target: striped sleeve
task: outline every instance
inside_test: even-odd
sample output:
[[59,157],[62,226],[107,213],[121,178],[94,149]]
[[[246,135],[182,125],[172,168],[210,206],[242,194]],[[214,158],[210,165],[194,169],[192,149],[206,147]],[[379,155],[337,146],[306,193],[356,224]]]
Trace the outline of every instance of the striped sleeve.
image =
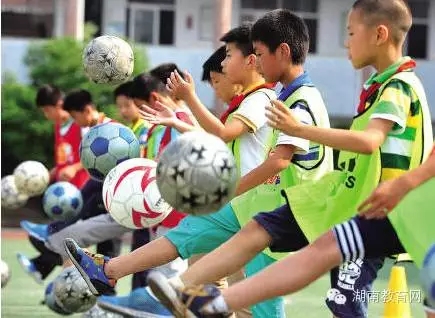
[[402,134],[406,127],[406,121],[410,110],[413,97],[412,91],[408,84],[398,79],[394,79],[388,83],[382,92],[381,95],[375,106],[371,119],[377,118],[384,119],[394,122],[394,125],[391,134]]

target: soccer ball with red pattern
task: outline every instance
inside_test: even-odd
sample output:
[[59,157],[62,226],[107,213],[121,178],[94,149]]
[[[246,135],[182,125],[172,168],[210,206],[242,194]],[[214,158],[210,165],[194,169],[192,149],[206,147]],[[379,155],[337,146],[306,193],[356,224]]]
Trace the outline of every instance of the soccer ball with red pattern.
[[161,196],[156,183],[156,163],[151,160],[143,158],[135,158],[124,161],[111,170],[105,178],[103,186],[103,200],[105,207],[109,212],[115,221],[128,228],[134,229],[147,228],[156,225],[166,218],[173,209]]

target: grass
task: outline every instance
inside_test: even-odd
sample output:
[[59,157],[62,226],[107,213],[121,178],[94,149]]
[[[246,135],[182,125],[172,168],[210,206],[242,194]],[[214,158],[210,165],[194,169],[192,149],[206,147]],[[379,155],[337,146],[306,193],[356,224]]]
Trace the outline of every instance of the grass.
[[[36,255],[36,252],[26,240],[20,239],[10,239],[2,238],[1,245],[1,258],[8,263],[12,273],[11,279],[7,285],[1,292],[1,317],[7,318],[24,317],[55,317],[58,316],[40,303],[43,298],[44,287],[37,284],[23,272],[15,257],[16,252],[20,251],[30,256]],[[331,317],[331,315],[324,304],[324,300],[326,292],[329,288],[329,276],[324,276],[304,290],[296,294],[286,298],[286,311],[288,317],[299,317],[308,318]],[[388,262],[381,271],[374,288],[375,291],[381,291],[387,288],[388,280],[392,262]],[[408,284],[408,289],[419,289],[418,282],[418,274],[416,268],[410,264],[406,264]],[[380,303],[369,303],[369,317],[382,317],[384,304]],[[124,278],[118,285],[118,293],[121,295],[128,293],[130,286],[130,278]],[[420,303],[411,303],[412,317],[425,317]],[[52,281],[59,272],[59,268],[54,274],[53,272],[46,282]],[[68,317],[81,317],[78,314]]]

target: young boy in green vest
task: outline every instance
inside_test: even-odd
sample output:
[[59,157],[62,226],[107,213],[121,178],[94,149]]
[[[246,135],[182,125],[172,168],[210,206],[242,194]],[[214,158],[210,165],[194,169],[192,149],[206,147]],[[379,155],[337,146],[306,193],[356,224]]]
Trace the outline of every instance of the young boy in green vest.
[[[261,114],[254,114],[256,110],[270,103],[269,96],[257,88],[264,86],[264,80],[252,82],[252,74],[256,73],[257,64],[252,45],[249,29],[241,34],[245,27],[240,27],[228,33],[223,39],[227,42],[227,57],[223,63],[223,72],[234,82],[241,82],[245,88],[244,97],[239,108],[231,109],[227,112],[229,118],[226,125],[230,125],[234,120],[245,123],[247,131],[240,140],[229,140],[231,133],[225,131],[211,116],[204,114],[205,108],[192,93],[193,89],[190,77],[186,75],[186,80],[181,80],[177,73],[172,75],[168,86],[176,93],[184,92],[182,97],[187,103],[203,128],[232,143],[231,148],[241,150],[234,154],[241,164],[240,171],[243,176],[238,194],[253,188],[250,197],[260,195],[255,188],[258,184],[266,189],[273,188],[269,193],[276,198],[281,184],[302,182],[305,174],[311,173],[312,179],[319,178],[323,171],[328,170],[332,163],[331,151],[319,145],[310,145],[309,141],[278,134],[270,139],[270,143],[278,145],[262,165],[252,161],[262,153],[257,150],[254,154],[247,141],[242,139],[252,138],[249,130],[256,131],[255,123]],[[284,18],[276,29],[286,28],[297,36],[293,37],[287,36],[283,39],[279,38],[274,49],[277,53],[274,63],[285,66],[275,73],[269,73],[267,69],[261,70],[269,81],[282,81],[286,87],[281,94],[291,107],[294,114],[308,125],[318,124],[324,127],[329,127],[329,122],[323,102],[319,94],[303,71],[303,64],[308,51],[308,32],[303,20],[287,11],[283,11]],[[193,254],[209,252],[227,240],[239,230],[241,222],[250,217],[243,215],[252,212],[245,210],[238,214],[232,204],[211,215],[198,217],[188,216],[172,231],[165,236],[183,257],[188,257]],[[141,260],[134,266],[125,267],[124,260],[116,265],[124,265],[112,273],[109,270],[111,261],[106,263],[105,268],[107,276],[123,277],[128,271],[134,271],[144,267],[164,256],[162,252],[170,249],[166,246],[160,245],[158,259],[156,253],[151,253],[151,246],[144,249],[147,253],[140,256]],[[281,303],[276,303],[256,315],[257,310],[253,307],[253,314],[257,317],[279,317],[285,315]],[[265,255],[259,255],[253,262],[255,267],[250,270],[251,263],[247,265],[246,272],[254,273],[274,261]],[[66,245],[78,264],[87,258],[73,242],[67,242]],[[249,68],[251,75],[244,74],[239,70]],[[277,206],[278,199],[271,203],[273,208]],[[236,130],[239,123],[233,123],[233,130]],[[246,83],[246,78],[251,78],[251,84]],[[254,100],[256,95],[262,99]]]
[[[236,235],[190,268],[189,280],[184,280],[184,285],[189,287],[207,282],[226,275],[243,266],[258,253],[267,247],[275,251],[291,252],[301,249],[334,225],[342,222],[353,216],[358,206],[376,187],[379,183],[401,175],[410,169],[417,167],[428,155],[432,139],[432,131],[429,111],[423,87],[413,71],[415,64],[410,58],[402,57],[402,48],[406,34],[411,25],[411,12],[403,0],[360,0],[355,2],[348,18],[349,39],[347,45],[353,66],[358,69],[372,64],[377,71],[365,84],[358,110],[350,130],[330,129],[303,125],[291,115],[286,106],[278,101],[273,101],[273,107],[268,107],[268,116],[271,126],[289,135],[308,139],[341,150],[337,164],[341,169],[328,174],[316,182],[307,182],[285,190],[288,204],[269,213],[260,213]],[[312,258],[305,257],[298,267],[292,267],[293,272],[284,271],[282,266],[268,271],[268,275],[260,275],[263,279],[240,285],[235,293],[232,288],[223,292],[223,296],[216,296],[217,291],[209,289],[188,288],[176,296],[174,290],[168,290],[176,299],[170,302],[168,309],[175,306],[181,311],[190,311],[199,316],[205,313],[221,313],[266,299],[270,296],[283,295],[286,277],[297,278],[307,265],[328,269],[329,260],[323,256]],[[336,316],[367,316],[364,304],[352,301],[352,294],[367,286],[360,284],[355,289],[355,282],[358,278],[369,287],[376,276],[379,260],[374,259],[374,268],[370,259],[365,259],[360,236],[356,233],[351,241],[346,241],[348,231],[358,230],[358,222],[353,220],[344,226],[338,226],[334,232],[339,241],[348,243],[341,246],[347,253],[343,260],[352,260],[353,264],[347,264],[341,269],[349,269],[357,265],[356,275],[350,277],[353,290],[344,288],[339,275],[331,280],[337,297],[330,297],[328,305]],[[268,284],[264,277],[272,277],[274,284]],[[187,299],[190,305],[187,309],[182,300]],[[335,240],[331,231],[330,239]]]

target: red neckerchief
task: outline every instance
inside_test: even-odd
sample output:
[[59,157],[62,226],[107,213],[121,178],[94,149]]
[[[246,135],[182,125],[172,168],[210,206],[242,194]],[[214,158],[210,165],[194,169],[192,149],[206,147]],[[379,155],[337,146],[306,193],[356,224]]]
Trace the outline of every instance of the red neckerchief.
[[[369,99],[377,92],[382,85],[384,83],[377,82],[373,82],[367,89],[363,89],[360,95],[360,99],[357,110],[358,114],[363,113],[366,108],[366,104]],[[391,75],[392,76],[402,71],[415,68],[416,64],[414,60],[410,60],[402,64],[397,68],[396,72]]]
[[264,83],[243,94],[235,95],[237,96],[233,97],[228,106],[228,109],[221,115],[220,119],[222,123],[225,123],[231,113],[232,113],[238,109],[242,102],[247,96],[253,92],[258,90],[264,88],[272,89],[275,85],[275,83]]

